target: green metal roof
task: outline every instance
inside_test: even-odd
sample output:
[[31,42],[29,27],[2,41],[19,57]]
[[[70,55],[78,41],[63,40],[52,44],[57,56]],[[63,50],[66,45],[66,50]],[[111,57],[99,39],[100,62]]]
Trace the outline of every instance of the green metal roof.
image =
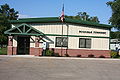
[[[13,24],[20,23],[50,23],[61,22],[61,21],[59,17],[47,17],[45,18],[23,18],[16,20],[11,20],[9,21]],[[68,18],[65,18],[64,22],[67,23],[78,24],[83,25],[87,25],[95,27],[104,28],[110,28],[114,26],[103,24],[101,24],[93,22],[80,20]]]

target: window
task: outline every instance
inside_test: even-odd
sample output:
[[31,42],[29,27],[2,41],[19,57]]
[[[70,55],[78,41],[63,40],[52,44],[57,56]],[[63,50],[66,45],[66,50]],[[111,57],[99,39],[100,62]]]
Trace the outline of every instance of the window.
[[66,37],[56,37],[56,42],[55,46],[58,47],[67,47],[68,45],[68,38]]
[[91,39],[83,38],[79,38],[79,48],[91,48]]

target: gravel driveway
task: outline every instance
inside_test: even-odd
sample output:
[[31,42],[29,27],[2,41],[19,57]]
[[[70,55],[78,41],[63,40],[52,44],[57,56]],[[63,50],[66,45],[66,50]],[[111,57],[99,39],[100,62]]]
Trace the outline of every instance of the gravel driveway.
[[120,60],[95,60],[77,59],[61,59],[43,58],[35,58],[15,57],[1,57],[0,55],[0,80],[120,80]]

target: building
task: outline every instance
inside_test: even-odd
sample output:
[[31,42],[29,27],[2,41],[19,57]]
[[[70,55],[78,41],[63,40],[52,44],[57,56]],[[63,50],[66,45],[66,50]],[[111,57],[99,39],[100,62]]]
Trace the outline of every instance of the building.
[[120,40],[118,39],[111,39],[110,42],[110,50],[115,50],[116,51],[120,50]]
[[109,46],[110,38],[110,32],[111,26],[109,25],[101,24],[85,21],[78,20],[74,19],[65,18],[64,22],[62,23],[60,19],[57,17],[52,17],[48,18],[25,18],[16,20],[12,20],[10,21],[12,26],[12,28],[6,31],[5,30],[5,34],[8,34],[8,55],[24,55],[26,54],[38,56],[42,56],[42,52],[44,49],[43,43],[47,44],[48,45],[47,48],[54,50],[54,53],[58,53],[61,56],[69,55],[70,56],[74,56],[87,57],[91,56],[98,57],[110,57],[110,49],[109,51],[110,45]]

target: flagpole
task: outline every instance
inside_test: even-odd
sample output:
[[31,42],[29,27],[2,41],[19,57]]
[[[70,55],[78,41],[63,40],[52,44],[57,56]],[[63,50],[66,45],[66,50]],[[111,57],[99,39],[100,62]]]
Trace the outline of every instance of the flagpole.
[[69,41],[68,37],[69,31],[69,26],[67,24],[67,44],[66,53],[67,56],[68,52],[68,41]]
[[62,13],[60,18],[62,22],[62,35],[61,39],[62,37],[61,46],[61,55],[62,57],[63,49],[62,51],[63,45],[63,26],[64,22],[63,24],[64,20],[64,5],[63,3]]
[[62,37],[61,48],[61,55],[62,57],[63,49],[63,20],[62,23]]

